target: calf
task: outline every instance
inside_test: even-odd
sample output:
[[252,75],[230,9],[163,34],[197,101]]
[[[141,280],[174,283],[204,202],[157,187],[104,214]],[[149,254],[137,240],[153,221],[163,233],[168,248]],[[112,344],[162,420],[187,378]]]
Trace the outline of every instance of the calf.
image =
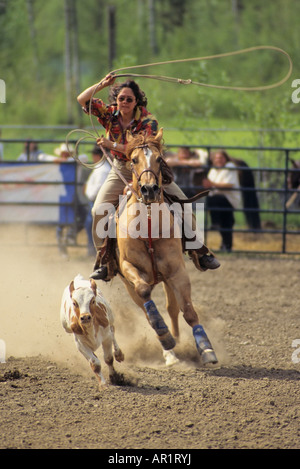
[[94,280],[84,280],[81,275],[77,275],[70,285],[65,288],[62,299],[60,316],[62,325],[67,333],[73,333],[76,345],[78,349],[89,362],[91,367],[97,378],[100,386],[106,383],[102,373],[100,361],[94,353],[102,343],[105,363],[108,365],[110,381],[115,383],[117,374],[113,366],[113,357],[112,348],[114,348],[114,353],[116,360],[120,362],[124,360],[124,356],[115,339],[114,334],[113,314],[109,305],[96,285]]

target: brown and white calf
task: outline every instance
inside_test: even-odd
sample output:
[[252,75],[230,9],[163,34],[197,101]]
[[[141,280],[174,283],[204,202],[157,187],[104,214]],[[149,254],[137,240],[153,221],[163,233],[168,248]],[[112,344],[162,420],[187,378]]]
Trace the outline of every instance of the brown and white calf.
[[114,320],[112,311],[109,305],[98,288],[94,280],[85,280],[81,275],[77,275],[70,285],[65,288],[62,299],[60,316],[62,325],[67,333],[73,333],[76,345],[78,349],[89,362],[92,369],[101,385],[105,384],[106,382],[101,371],[101,365],[100,361],[94,352],[102,345],[104,356],[104,360],[109,369],[109,376],[112,383],[117,374],[113,365],[113,348],[116,360],[120,362],[124,360],[124,356],[115,339],[114,332]]

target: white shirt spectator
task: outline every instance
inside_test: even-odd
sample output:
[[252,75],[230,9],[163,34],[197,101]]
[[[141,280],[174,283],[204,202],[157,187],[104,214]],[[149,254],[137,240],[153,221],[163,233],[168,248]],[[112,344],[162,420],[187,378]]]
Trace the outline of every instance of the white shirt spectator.
[[[234,189],[240,189],[239,183],[238,172],[236,169],[228,169],[237,167],[231,162],[227,162],[225,166],[220,168],[213,168],[209,171],[208,175],[208,179],[213,183],[223,183],[232,184]],[[230,190],[232,189],[219,190],[215,188],[210,191],[209,196],[212,196],[218,194],[224,195],[235,209],[239,208],[241,204],[241,194],[239,190]]]
[[88,199],[93,202],[95,200],[99,190],[103,184],[106,179],[108,174],[110,171],[111,167],[107,160],[106,159],[103,163],[99,163],[99,167],[96,167],[92,172],[88,178],[85,189],[85,194]]

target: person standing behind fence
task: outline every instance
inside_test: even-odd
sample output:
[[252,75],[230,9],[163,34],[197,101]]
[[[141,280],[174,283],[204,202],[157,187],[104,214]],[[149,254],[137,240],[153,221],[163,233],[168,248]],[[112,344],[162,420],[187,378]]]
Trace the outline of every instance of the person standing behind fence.
[[207,198],[207,207],[210,212],[212,227],[219,229],[222,239],[221,250],[229,252],[232,250],[233,238],[232,229],[235,223],[234,210],[239,208],[241,204],[241,194],[239,188],[239,182],[238,173],[235,165],[231,162],[227,153],[223,150],[218,150],[211,157],[211,161],[213,166],[208,173],[207,178],[203,180],[203,187],[212,189]]
[[32,141],[29,141],[25,142],[23,151],[19,156],[16,161],[26,162],[30,161],[31,162],[35,162],[39,160],[39,156],[43,153],[38,147],[37,143]]
[[94,245],[92,234],[93,219],[92,212],[93,205],[97,195],[101,187],[104,183],[111,169],[109,162],[105,159],[103,162],[103,153],[99,146],[96,144],[92,151],[93,163],[97,165],[93,170],[89,176],[85,184],[84,193],[86,197],[89,201],[89,208],[87,216],[85,222],[85,228],[88,235],[88,255],[96,255],[96,249]]
[[[86,182],[88,170],[79,164],[76,169],[76,176],[73,176],[77,183],[77,187],[74,189],[71,184],[66,184],[64,194],[60,196],[59,217],[58,224],[56,230],[56,234],[59,250],[63,257],[67,257],[67,246],[77,245],[77,234],[84,228],[88,210],[87,209],[88,200],[83,192],[83,187]],[[60,164],[60,169],[63,179],[68,172],[65,172],[64,163],[75,163],[74,157],[75,151],[74,146],[63,143],[60,146],[54,149],[54,155],[47,154],[43,153],[39,155],[38,160],[44,162]],[[77,157],[81,162],[85,163],[89,162],[86,154],[81,154]],[[66,202],[70,203],[68,191],[72,194],[71,206],[63,204]],[[74,208],[76,208],[76,212],[74,214]]]

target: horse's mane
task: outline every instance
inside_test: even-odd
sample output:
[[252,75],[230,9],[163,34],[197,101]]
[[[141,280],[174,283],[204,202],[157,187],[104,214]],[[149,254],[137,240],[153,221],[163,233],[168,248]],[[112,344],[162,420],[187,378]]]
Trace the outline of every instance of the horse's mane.
[[129,158],[134,149],[139,146],[148,144],[153,146],[158,149],[161,154],[163,150],[163,143],[154,138],[156,137],[152,135],[146,135],[143,133],[138,133],[127,145],[126,152],[126,156]]

